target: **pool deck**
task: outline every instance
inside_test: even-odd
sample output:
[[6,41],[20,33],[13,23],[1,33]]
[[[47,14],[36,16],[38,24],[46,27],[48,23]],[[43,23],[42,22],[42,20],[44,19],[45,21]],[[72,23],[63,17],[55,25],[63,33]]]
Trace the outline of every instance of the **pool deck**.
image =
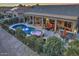
[[37,56],[39,55],[27,46],[25,45],[20,41],[13,36],[11,35],[0,27],[0,55],[5,56]]
[[[25,23],[19,23],[12,25],[8,28],[12,29],[13,26],[20,24],[25,24],[27,26],[32,27],[38,30],[42,31],[42,32],[44,35],[44,39],[46,39],[50,37],[55,36],[59,37],[60,35],[56,33],[54,33],[54,31],[43,29],[35,26],[31,24]],[[30,36],[29,34],[28,36]]]

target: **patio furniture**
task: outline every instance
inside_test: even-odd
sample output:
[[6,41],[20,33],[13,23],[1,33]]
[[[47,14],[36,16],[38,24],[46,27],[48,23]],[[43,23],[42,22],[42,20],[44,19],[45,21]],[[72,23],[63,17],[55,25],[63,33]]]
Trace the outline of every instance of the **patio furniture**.
[[49,22],[50,23],[47,23],[46,29],[49,30],[55,27],[54,26],[53,24]]

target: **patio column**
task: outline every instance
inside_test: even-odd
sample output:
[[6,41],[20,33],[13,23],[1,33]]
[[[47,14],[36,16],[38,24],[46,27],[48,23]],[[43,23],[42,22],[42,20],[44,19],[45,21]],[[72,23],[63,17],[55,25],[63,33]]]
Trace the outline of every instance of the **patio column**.
[[32,16],[32,23],[34,26],[34,16]]
[[74,32],[74,30],[77,30],[75,29],[76,25],[75,23],[77,22],[75,21],[73,22],[72,23],[72,32]]
[[29,23],[29,17],[28,15],[27,23]]
[[19,15],[19,20],[18,20],[20,23],[20,17]]
[[28,23],[28,18],[26,14],[27,19],[26,17],[26,23]]
[[31,19],[30,15],[28,21],[30,24]]
[[23,16],[23,20],[25,24],[25,18]]
[[14,12],[12,15],[12,18],[14,18]]
[[43,19],[43,15],[41,18],[42,24],[42,29],[43,27],[43,22],[44,24]]
[[57,19],[55,19],[55,26],[54,31],[56,31],[57,25]]

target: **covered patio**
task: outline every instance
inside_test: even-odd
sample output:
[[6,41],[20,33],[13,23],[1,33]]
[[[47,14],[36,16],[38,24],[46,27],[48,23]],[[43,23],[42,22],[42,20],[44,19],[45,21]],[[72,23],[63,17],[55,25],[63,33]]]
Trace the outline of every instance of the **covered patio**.
[[46,29],[54,31],[58,31],[62,29],[62,30],[66,30],[65,29],[69,32],[74,32],[76,24],[75,24],[77,20],[77,17],[76,16],[72,16],[60,15],[47,14],[41,13],[28,12],[23,15],[26,17],[25,22],[26,22],[35,26],[39,28]]

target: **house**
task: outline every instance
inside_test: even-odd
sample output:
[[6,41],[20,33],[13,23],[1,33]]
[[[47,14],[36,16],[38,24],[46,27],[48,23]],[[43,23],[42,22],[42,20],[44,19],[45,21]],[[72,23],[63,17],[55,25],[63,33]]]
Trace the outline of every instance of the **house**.
[[12,10],[14,10],[12,12],[17,14],[17,15],[21,17],[22,16],[26,17],[25,21],[26,21],[31,24],[38,27],[43,28],[48,28],[47,25],[48,27],[48,23],[52,24],[51,30],[54,31],[63,30],[67,30],[69,32],[75,32],[76,29],[75,28],[78,16],[79,16],[79,4],[75,4],[71,5],[45,5],[33,6],[29,8],[27,7],[20,7],[13,9],[15,10],[11,9]]

